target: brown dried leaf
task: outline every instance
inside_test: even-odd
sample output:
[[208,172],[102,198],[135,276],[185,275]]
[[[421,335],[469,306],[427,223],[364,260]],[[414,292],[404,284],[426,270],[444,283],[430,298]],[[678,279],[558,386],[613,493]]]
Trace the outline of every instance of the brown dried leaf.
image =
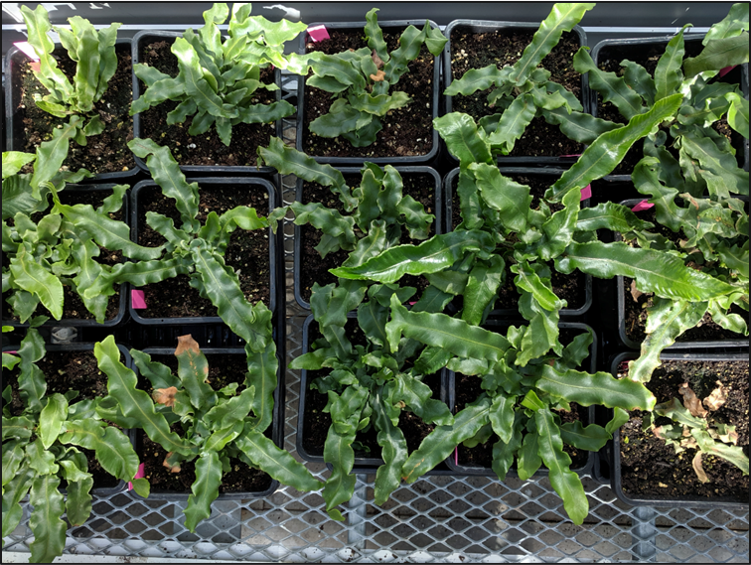
[[697,452],[692,461],[692,465],[700,482],[705,483],[709,482],[709,479],[703,469],[701,458],[703,452]]
[[183,353],[187,350],[193,351],[193,353],[198,354],[200,350],[198,343],[193,339],[191,333],[186,335],[180,336],[178,338],[178,345],[175,351],[175,356],[179,355]]
[[381,69],[384,65],[384,61],[379,57],[375,51],[373,51],[372,54],[372,59],[377,68],[377,69]]
[[630,293],[634,301],[638,301],[639,297],[643,295],[641,291],[637,289],[636,284],[636,280],[632,280],[631,282],[630,289]]
[[385,78],[385,72],[382,70],[378,70],[376,74],[371,74],[369,78],[375,82],[379,82],[384,80]]
[[709,412],[702,407],[701,402],[690,387],[688,383],[686,382],[679,387],[679,392],[683,397],[683,403],[686,409],[695,417],[705,417]]
[[178,389],[173,386],[168,388],[160,389],[155,389],[152,393],[152,397],[154,401],[158,404],[162,404],[169,407],[173,407],[175,403],[175,396]]
[[727,399],[727,387],[724,386],[721,381],[716,380],[717,388],[712,391],[709,396],[704,399],[703,403],[709,411],[716,411],[726,403]]
[[179,473],[181,470],[180,464],[172,466],[168,461],[169,458],[172,454],[172,452],[168,452],[166,457],[163,463],[163,466],[167,468],[171,473]]

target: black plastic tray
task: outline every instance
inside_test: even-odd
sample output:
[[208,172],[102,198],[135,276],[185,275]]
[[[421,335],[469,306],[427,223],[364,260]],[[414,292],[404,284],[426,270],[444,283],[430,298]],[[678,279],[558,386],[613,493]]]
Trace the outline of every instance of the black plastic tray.
[[[453,230],[451,223],[452,213],[453,182],[459,173],[459,168],[455,168],[444,178],[444,196],[445,208],[444,212],[445,222],[445,232],[447,233]],[[592,276],[586,273],[584,277],[585,291],[585,300],[583,305],[576,309],[566,308],[560,309],[560,315],[565,317],[582,316],[590,309],[593,300],[592,291]],[[520,174],[537,175],[560,176],[566,171],[558,168],[524,168],[500,167],[500,172],[504,175]],[[496,309],[489,313],[488,318],[518,317],[518,309]],[[589,206],[591,198],[582,201],[584,206]]]
[[[269,309],[276,313],[279,306],[279,293],[283,294],[284,284],[283,251],[284,247],[281,241],[283,230],[279,229],[275,236],[269,227],[268,233],[269,237],[270,269],[270,302]],[[275,187],[269,180],[256,177],[236,178],[209,177],[205,178],[188,178],[187,182],[198,182],[200,187],[208,187],[213,184],[228,185],[238,185],[238,190],[243,190],[242,185],[258,185],[267,189],[269,197],[269,213],[277,207],[277,193]],[[218,317],[149,318],[141,316],[138,310],[134,309],[130,299],[128,304],[131,317],[136,323],[146,325],[178,324],[183,325],[210,324],[223,324],[222,318]],[[138,242],[138,198],[140,191],[146,187],[157,187],[153,181],[141,181],[135,185],[131,193],[131,241]],[[281,310],[285,309],[282,302]]]
[[[94,319],[69,319],[63,318],[59,321],[51,318],[40,327],[58,327],[65,326],[81,328],[87,327],[98,328],[112,328],[121,324],[124,320],[127,309],[127,284],[121,284],[118,309],[118,313],[115,317],[100,324]],[[64,192],[83,192],[111,190],[117,183],[105,183],[107,184],[87,185],[67,185]],[[130,203],[127,193],[123,196],[123,222],[127,224],[129,220],[129,207]],[[10,326],[16,328],[29,328],[29,323],[21,323],[10,320],[2,320],[3,326]]]
[[[443,63],[444,91],[451,84],[453,77],[451,66],[451,33],[455,27],[469,27],[473,33],[485,33],[503,29],[536,31],[539,27],[540,23],[516,22],[510,22],[487,20],[457,19],[447,25],[444,35],[449,39],[444,48]],[[577,161],[577,157],[513,156],[500,155],[496,157],[500,166],[513,165],[528,165],[569,166]],[[590,98],[587,74],[582,74],[581,104],[585,113],[590,113]],[[587,46],[586,32],[578,25],[571,30],[579,37],[579,46]],[[452,113],[452,96],[444,95],[444,114]],[[457,159],[449,153],[442,141],[442,150],[454,164],[458,163]]]
[[[439,153],[439,138],[437,130],[432,129],[432,148],[426,155],[410,156],[368,157],[332,157],[311,155],[317,162],[345,166],[361,165],[365,162],[370,162],[378,164],[410,165],[431,163]],[[306,81],[305,77],[299,76],[297,90],[298,102],[296,138],[296,147],[297,151],[303,151],[304,121],[304,105]],[[432,105],[433,103],[433,120],[439,116],[440,61],[443,54],[439,54],[434,60]],[[355,29],[362,32],[367,22],[362,21],[354,22],[321,22],[308,24],[308,28],[324,25],[329,29]],[[426,19],[420,20],[397,20],[378,22],[382,29],[406,27],[412,25],[419,28],[424,26]],[[308,32],[303,32],[299,39],[298,54],[306,54],[306,44],[309,38]],[[433,29],[438,29],[438,25],[429,20],[429,23]]]
[[[189,165],[180,165],[181,170],[185,173],[210,173],[215,174],[219,173],[269,175],[276,174],[276,170],[272,167],[266,166],[259,167],[253,166]],[[184,35],[179,32],[173,32],[150,30],[146,30],[137,33],[132,40],[132,62],[134,66],[140,62],[141,47],[143,43],[156,39],[173,39]],[[134,138],[141,138],[142,127],[140,113],[133,115]],[[280,101],[282,97],[281,71],[275,68],[275,82],[279,88],[275,93],[276,101]],[[134,71],[133,76],[133,98],[134,102],[140,96],[141,84]],[[282,139],[282,119],[275,121],[275,136]],[[136,163],[140,169],[148,173],[149,169],[145,161],[139,157],[135,156]]]
[[[441,180],[440,176],[435,169],[425,166],[396,166],[397,171],[403,176],[411,174],[428,174],[434,177],[435,183],[435,193],[434,214],[436,218],[434,224],[437,235],[443,233],[444,222],[442,217],[444,208],[442,199]],[[310,310],[310,303],[304,300],[300,293],[301,287],[300,275],[301,271],[302,244],[301,237],[301,226],[294,225],[294,293],[296,301],[303,309]],[[296,188],[296,201],[302,202],[304,180],[297,179]],[[353,174],[360,174],[362,168],[350,167],[337,167],[344,175]]]
[[[448,466],[459,475],[472,475],[498,477],[492,468],[484,467],[467,466],[459,464],[457,459],[448,458]],[[448,404],[451,409],[455,404],[455,373],[447,370],[448,378],[447,388],[448,392]],[[587,462],[583,467],[570,469],[580,475],[584,475],[590,473],[597,457],[597,452],[588,452]],[[594,372],[596,367],[597,353],[597,334],[592,330],[594,334],[589,356],[584,362],[588,359],[590,364],[589,371]],[[572,322],[559,322],[559,328],[577,330],[593,329],[585,324]],[[504,328],[512,324],[511,320],[504,322],[490,320],[483,326],[487,329]],[[587,408],[587,421],[582,423],[587,425],[595,422],[595,407],[591,406]],[[533,476],[548,476],[549,470],[542,466]],[[519,477],[514,466],[508,472],[509,476]]]
[[[621,476],[620,437],[620,427],[613,432],[611,488],[619,499],[632,506],[648,506],[657,507],[661,506],[716,509],[714,508],[722,508],[748,511],[748,501],[742,502],[716,501],[704,499],[679,499],[633,498],[625,494],[622,489]],[[748,361],[748,343],[744,354],[739,349],[737,354],[728,353],[724,354],[690,353],[667,353],[660,356],[660,360],[698,360],[721,361]],[[614,359],[611,366],[611,373],[616,377],[618,365],[623,361],[635,359],[639,355],[634,352],[624,352]]]
[[[4,65],[5,89],[5,125],[5,142],[8,151],[21,151],[22,141],[26,136],[23,122],[18,115],[17,108],[20,89],[20,80],[17,74],[17,70],[21,64],[29,60],[28,56],[17,47],[13,46],[7,52]],[[120,181],[126,181],[140,172],[140,168],[136,166],[129,170],[97,174],[89,179],[85,179],[81,182],[89,181],[98,182],[111,180]],[[117,46],[131,45],[131,39],[119,39],[115,42]],[[133,125],[135,133],[135,120]],[[132,86],[135,92],[135,85]],[[56,48],[61,46],[56,44]]]

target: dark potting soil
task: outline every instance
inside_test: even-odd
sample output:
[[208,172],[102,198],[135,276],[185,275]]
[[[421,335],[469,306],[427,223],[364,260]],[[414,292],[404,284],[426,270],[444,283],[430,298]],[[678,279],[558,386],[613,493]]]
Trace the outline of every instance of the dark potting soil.
[[[327,254],[323,260],[315,248],[320,242],[323,233],[308,224],[301,227],[300,288],[300,295],[306,302],[310,302],[313,284],[317,282],[321,286],[337,282],[337,278],[328,270],[341,266],[351,252],[343,250]],[[411,196],[422,205],[427,213],[435,214],[435,180],[430,174],[404,173],[402,177],[403,183],[403,194]],[[336,194],[332,193],[328,187],[306,182],[303,186],[302,203],[319,202],[329,208],[334,208],[345,215],[344,207]],[[422,276],[405,275],[400,281],[401,286],[412,286],[418,289],[415,300],[429,284],[426,278]],[[345,175],[345,179],[350,187],[358,187],[362,176],[358,175]],[[401,244],[418,244],[422,241],[409,238],[408,230],[404,227]],[[430,231],[430,237],[436,233],[434,224]],[[362,235],[357,227],[355,229],[358,236]]]
[[[625,69],[619,64],[625,59],[640,64],[653,76],[660,58],[663,54],[667,44],[643,46],[620,46],[601,53],[598,67],[602,70],[615,73],[619,76],[623,76]],[[629,150],[622,161],[616,167],[611,174],[631,174],[635,166],[643,157],[643,140],[638,140]],[[715,130],[725,136],[737,150],[736,154],[740,165],[743,158],[740,148],[743,142],[742,137],[730,128],[725,117],[711,125]],[[616,106],[609,102],[605,102],[597,95],[596,117],[618,123],[624,124],[628,121],[622,116]],[[699,56],[703,48],[700,41],[686,41],[684,58]],[[740,72],[726,74],[724,77],[715,77],[714,81],[733,83],[740,83],[741,79]],[[669,145],[668,149],[678,158],[678,152]]]
[[[257,150],[259,146],[268,147],[271,137],[276,135],[276,127],[274,123],[266,124],[253,124],[241,123],[232,127],[231,144],[227,146],[220,140],[214,124],[206,133],[193,136],[187,133],[195,116],[186,117],[185,122],[171,125],[167,124],[167,114],[176,108],[180,102],[168,100],[140,114],[141,136],[152,139],[160,145],[167,146],[178,163],[182,166],[255,166],[257,162]],[[175,38],[162,38],[144,45],[140,54],[140,62],[148,65],[172,77],[176,77],[180,73],[176,57],[170,50]],[[276,101],[275,93],[259,88],[253,101],[254,104],[270,104]],[[274,71],[270,68],[261,70],[260,81],[271,85],[274,81]],[[144,82],[139,82],[139,91],[142,96],[146,88]]]
[[[96,320],[85,306],[82,299],[74,289],[63,281],[63,320]],[[89,204],[95,209],[100,206],[107,197],[113,193],[109,190],[95,191],[77,191],[63,190],[59,195],[61,203],[66,205]],[[94,258],[96,262],[110,267],[123,261],[123,257],[121,251],[109,251],[99,245],[100,255]],[[115,285],[115,293],[109,297],[105,320],[112,320],[119,314],[120,300],[120,285]],[[12,310],[7,301],[3,299],[2,312],[3,320],[12,320],[18,322],[19,318],[13,314]],[[116,212],[109,214],[110,219],[122,221],[124,213],[122,208]],[[51,315],[41,303],[37,308],[37,314]],[[9,268],[10,262],[8,255],[3,254],[3,268]],[[32,221],[38,222],[45,214],[39,213],[32,216]]]
[[[546,264],[550,267],[552,289],[558,298],[567,301],[567,308],[573,310],[583,307],[586,302],[586,276],[578,270],[567,275],[556,271],[553,260]],[[508,174],[507,176],[516,182],[530,186],[530,194],[534,197],[530,205],[532,209],[539,209],[539,202],[548,188],[555,182],[556,178],[548,175]],[[515,275],[507,269],[504,283],[499,289],[495,309],[517,310],[520,295],[513,281]],[[452,192],[452,206],[451,229],[462,222],[460,207],[460,202],[457,189],[458,175],[453,179]],[[462,309],[464,298],[460,295],[455,298],[453,303],[457,309]],[[559,204],[551,204],[551,212],[558,211],[564,207]]]
[[[331,414],[323,411],[328,401],[328,396],[309,387],[316,378],[329,374],[329,370],[307,371],[308,389],[300,392],[305,398],[304,416],[304,428],[302,432],[302,444],[307,453],[314,456],[322,456],[326,439],[331,422]],[[422,419],[405,409],[400,412],[399,427],[403,433],[410,453],[418,448],[423,439],[436,427],[431,424],[426,424]],[[366,430],[358,432],[353,446],[356,457],[380,458],[381,448],[377,442],[377,431],[371,426]],[[365,345],[366,339],[355,318],[349,319],[345,327],[346,333],[353,345]],[[431,388],[433,399],[440,400],[441,377],[439,372],[422,377],[422,382]],[[317,323],[313,322],[310,327],[309,344],[321,337]]]
[[[248,231],[238,228],[231,234],[230,242],[225,253],[225,263],[237,272],[241,289],[250,303],[254,304],[261,300],[270,307],[270,274],[269,233],[267,229]],[[190,275],[180,275],[176,277],[142,287],[147,308],[138,312],[143,318],[177,317],[213,317],[218,315],[215,307],[209,300],[201,297],[198,290],[189,285]],[[199,213],[197,218],[203,226],[209,212],[213,211],[220,215],[237,206],[249,206],[255,209],[259,217],[266,217],[269,212],[268,193],[265,188],[251,185],[219,185],[205,184],[199,188]],[[158,212],[172,219],[178,228],[181,224],[180,215],[174,205],[174,200],[164,196],[158,187],[144,187],[138,194],[138,244],[148,247],[157,247],[165,242],[163,236],[146,224],[146,211]]]
[[[620,430],[621,479],[623,490],[628,496],[664,500],[682,499],[742,502],[747,503],[749,499],[749,480],[735,465],[712,455],[702,455],[702,466],[710,481],[704,484],[699,481],[691,464],[697,450],[688,448],[677,454],[674,447],[654,436],[651,430],[642,431],[643,411],[630,411],[630,419]],[[715,389],[717,379],[728,389],[728,401],[718,410],[709,412],[707,419],[710,426],[722,423],[736,426],[737,442],[748,458],[749,450],[748,417],[749,413],[749,384],[748,361],[665,361],[654,372],[650,382],[645,385],[655,396],[659,404],[675,398],[681,399],[678,388],[686,381],[698,398],[703,400]],[[627,361],[618,369],[618,377],[628,375]],[[670,419],[657,417],[655,421],[656,425],[670,423]]]
[[[129,110],[132,99],[132,66],[130,45],[116,45],[118,64],[117,70],[109,82],[108,87],[100,101],[94,104],[94,112],[98,113],[106,128],[101,134],[87,138],[87,146],[81,146],[71,140],[68,156],[63,165],[64,169],[73,171],[84,168],[96,174],[121,172],[136,168],[135,160],[127,144],[133,137],[133,123]],[[36,77],[29,61],[20,65],[17,76],[21,94],[20,102],[15,111],[14,119],[21,120],[24,126],[24,135],[18,150],[33,153],[41,143],[50,139],[54,129],[68,122],[67,118],[58,118],[38,108],[34,101],[34,94],[47,95],[47,90]],[[72,85],[77,66],[61,46],[52,52],[59,68],[68,78]],[[22,172],[30,172],[33,165],[27,165]],[[16,85],[16,76],[12,79]]]
[[[195,460],[183,462],[179,473],[172,473],[162,465],[168,453],[159,444],[150,440],[146,434],[139,430],[137,434],[137,444],[139,457],[144,466],[144,473],[150,484],[152,492],[191,492],[190,488],[195,479]],[[247,370],[247,363],[244,355],[211,354],[206,355],[209,367],[208,382],[214,390],[218,390],[232,383],[238,383],[237,393],[245,389],[244,381]],[[244,492],[262,492],[271,486],[272,478],[264,472],[251,467],[239,459],[230,458],[231,471],[222,475],[222,481],[219,488],[219,493]],[[169,367],[175,375],[178,365],[176,357],[172,355],[162,355],[152,354],[151,359]],[[153,387],[148,379],[139,374],[138,388],[151,394]],[[185,435],[180,423],[172,425],[171,430],[181,436]]]
[[[37,363],[44,375],[47,386],[45,395],[48,399],[54,393],[64,394],[71,390],[78,391],[79,395],[69,403],[107,396],[107,376],[99,370],[93,351],[47,351],[45,357]],[[78,447],[88,458],[88,470],[94,478],[94,488],[112,488],[120,481],[105,471],[97,461],[94,451]],[[3,371],[4,386],[10,384],[12,392],[9,410],[13,416],[20,416],[25,406],[21,400],[17,381],[19,370],[18,366],[11,371]],[[60,486],[66,487],[64,479]]]
[[[384,128],[377,134],[376,141],[368,147],[355,148],[344,138],[322,138],[309,131],[309,124],[319,117],[328,113],[331,105],[339,96],[306,85],[304,95],[304,117],[302,139],[302,151],[309,155],[331,157],[406,157],[427,155],[433,148],[433,129],[432,125],[433,109],[433,77],[435,60],[424,44],[417,58],[408,64],[408,71],[390,88],[390,92],[405,91],[413,101],[405,107],[393,110],[381,119]],[[321,52],[332,55],[352,49],[356,50],[367,46],[363,29],[328,29],[330,39],[307,43],[306,52]],[[390,53],[398,47],[398,41],[405,28],[386,28],[382,32]]]
[[[521,56],[525,48],[531,42],[535,30],[513,29],[502,29],[476,34],[470,27],[458,26],[451,33],[451,52],[452,80],[460,79],[469,69],[480,69],[492,63],[500,68],[514,64]],[[549,124],[541,117],[536,117],[529,125],[509,156],[540,156],[553,157],[583,153],[584,146],[567,138],[556,125]],[[581,75],[573,67],[573,57],[580,47],[578,35],[573,32],[564,32],[558,44],[543,60],[540,66],[551,72],[551,80],[565,87],[581,100]],[[467,113],[476,120],[498,112],[488,104],[487,97],[494,87],[467,96],[457,95],[452,97],[452,111]]]

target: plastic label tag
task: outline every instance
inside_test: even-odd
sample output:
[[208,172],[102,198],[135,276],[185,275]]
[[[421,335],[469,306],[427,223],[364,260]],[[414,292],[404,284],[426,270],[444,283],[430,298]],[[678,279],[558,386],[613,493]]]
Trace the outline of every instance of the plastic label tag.
[[326,25],[319,25],[307,28],[307,32],[310,38],[315,42],[331,39],[325,26]]
[[643,200],[637,204],[631,209],[633,212],[637,212],[645,210],[654,207],[654,204],[649,202],[645,199],[646,200]]
[[580,154],[569,154],[567,155],[560,155],[559,158],[568,158],[579,157],[582,155]]
[[734,69],[737,65],[733,65],[731,66],[725,67],[719,71],[719,77],[722,77]]
[[[137,479],[144,478],[145,474],[145,468],[144,463],[140,463],[136,475],[132,478]],[[128,491],[133,490],[133,484],[129,480],[128,485]]]
[[591,198],[592,194],[591,189],[591,185],[588,184],[587,186],[581,189],[581,201]]
[[132,305],[133,309],[146,309],[147,307],[144,296],[144,292],[141,290],[131,289],[131,295]]
[[38,61],[41,59],[37,55],[35,50],[30,43],[26,42],[18,42],[13,44],[30,58],[34,61]]

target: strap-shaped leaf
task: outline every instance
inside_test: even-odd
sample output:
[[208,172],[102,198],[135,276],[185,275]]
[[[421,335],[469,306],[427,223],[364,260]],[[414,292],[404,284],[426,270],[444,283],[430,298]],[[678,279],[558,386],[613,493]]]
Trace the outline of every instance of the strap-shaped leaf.
[[695,428],[691,430],[691,434],[697,441],[702,452],[714,455],[724,459],[739,468],[746,477],[749,473],[749,459],[741,446],[726,444],[712,438],[709,433],[703,430]]
[[527,216],[532,200],[529,187],[518,183],[502,175],[496,166],[482,163],[470,164],[469,169],[474,175],[479,189],[483,199],[487,205],[500,212],[499,216],[508,230],[521,231],[527,227]]
[[32,190],[30,182],[31,175],[26,174],[22,175],[16,175],[2,181],[2,216],[3,220],[14,217],[18,213],[22,213],[30,215],[36,212],[43,212],[47,207],[47,199],[38,200],[32,197]]
[[627,379],[615,379],[609,373],[599,372],[592,374],[577,371],[570,369],[563,371],[549,365],[544,365],[536,386],[540,390],[564,399],[570,402],[576,402],[584,406],[603,405],[609,408],[619,407],[628,410],[638,409],[645,410],[650,410],[655,406],[656,401],[652,393],[641,384]]
[[514,280],[516,286],[521,290],[532,294],[535,301],[544,309],[553,312],[561,309],[563,305],[562,301],[554,294],[549,278],[543,280],[537,270],[525,262],[510,266],[510,270],[517,275]]
[[373,407],[375,415],[375,426],[378,431],[377,438],[378,443],[381,447],[381,455],[384,461],[384,465],[380,466],[376,472],[375,489],[375,504],[382,505],[387,501],[392,492],[398,488],[401,483],[401,470],[408,457],[406,440],[400,428],[394,426],[379,392],[373,396]]
[[253,398],[255,395],[255,387],[248,387],[240,393],[226,401],[214,405],[202,418],[215,430],[224,430],[233,424],[233,422],[239,422],[249,415]]
[[498,255],[492,255],[488,265],[478,262],[470,272],[464,294],[464,302],[462,312],[462,320],[472,325],[479,325],[484,319],[493,306],[497,297],[497,292],[503,281],[505,273],[505,261]]
[[593,207],[584,208],[579,211],[576,227],[576,231],[594,231],[600,229],[607,229],[618,232],[627,233],[633,230],[647,230],[653,227],[652,223],[642,220],[629,208],[620,204],[612,202],[605,202]]
[[[27,164],[34,161],[37,157],[36,154],[20,152],[21,151],[8,151],[2,153],[2,180],[4,181],[8,178],[15,175]],[[3,194],[3,208],[5,208],[5,194]],[[3,210],[3,218],[7,217],[5,214],[5,210]],[[3,189],[5,189],[5,183],[3,183]],[[10,214],[11,216],[15,214]]]
[[493,158],[488,143],[479,135],[477,126],[471,116],[461,113],[455,112],[434,119],[433,124],[446,144],[450,153],[459,160],[462,168],[466,168],[472,163],[493,163]]
[[525,93],[515,98],[507,110],[504,111],[495,131],[488,136],[487,141],[494,150],[498,150],[504,155],[508,155],[513,149],[517,140],[522,137],[527,127],[537,114],[537,109],[533,95],[530,93]]
[[47,388],[46,379],[41,369],[35,364],[47,354],[44,340],[36,329],[32,328],[26,334],[16,355],[20,358],[18,382],[21,399],[29,410],[35,413],[40,412],[43,407],[42,400]]
[[59,279],[38,263],[28,252],[26,246],[21,245],[15,257],[11,258],[10,270],[12,274],[14,283],[18,287],[36,296],[57,321],[62,317],[63,301],[63,286]]
[[155,411],[152,399],[146,392],[137,389],[137,378],[134,372],[120,362],[120,353],[115,343],[114,336],[110,335],[102,341],[95,344],[94,351],[100,370],[108,376],[108,393],[116,399],[123,415],[129,418],[135,418],[139,421],[142,428],[152,440],[160,444],[165,450],[186,455],[191,455],[197,453],[196,448],[186,444],[175,433],[171,432],[164,415]]
[[594,7],[595,3],[557,3],[535,33],[532,41],[525,49],[521,57],[513,66],[513,70],[510,78],[518,85],[523,84],[531,72],[533,71],[558,43],[563,32],[571,31],[580,21],[586,12]]
[[19,417],[7,418],[3,416],[2,421],[2,437],[3,441],[9,438],[14,439],[26,439],[30,438],[35,427],[35,422],[25,417]]
[[[2,510],[2,535],[4,538],[12,533],[20,522],[23,515],[23,507],[20,502],[27,494],[35,477],[34,471],[28,466],[23,466],[17,474],[7,477],[10,479],[8,483],[3,485]],[[3,480],[5,480],[5,472],[3,472]]]
[[332,519],[343,522],[344,518],[339,510],[334,507],[340,504],[350,500],[354,493],[356,477],[350,473],[354,465],[354,451],[351,446],[355,436],[354,432],[344,434],[339,432],[333,425],[329,428],[324,447],[324,460],[331,463],[333,467],[332,473],[325,484],[322,494],[326,503],[326,509]]
[[[273,418],[274,398],[274,392],[278,384],[277,380],[278,362],[275,343],[270,340],[264,351],[253,351],[250,343],[246,344],[245,349],[248,365],[248,374],[245,382],[247,387],[254,387],[255,393],[251,405],[253,411],[258,419],[255,429],[263,432],[271,423]],[[271,332],[269,315],[267,323],[269,336]],[[265,312],[270,313],[266,308]]]
[[604,428],[595,424],[584,427],[580,421],[568,422],[561,425],[560,428],[561,437],[563,442],[576,448],[591,451],[598,451],[603,448],[612,435]]
[[683,69],[687,78],[691,78],[704,71],[718,71],[725,67],[748,63],[749,59],[749,34],[745,32],[740,35],[733,37],[726,37],[708,42],[699,56],[686,59],[683,64]]
[[491,424],[494,432],[502,442],[509,443],[512,438],[515,419],[515,412],[514,407],[516,400],[516,396],[507,396],[500,394],[493,399],[489,415],[489,421]]
[[178,343],[175,353],[178,363],[178,375],[190,398],[191,405],[200,410],[206,405],[213,406],[216,402],[216,394],[206,382],[208,375],[208,363],[204,354],[200,350],[198,343],[189,335],[178,336]]
[[71,116],[68,122],[61,128],[55,128],[52,133],[52,139],[41,143],[37,151],[37,157],[31,182],[33,190],[31,195],[36,199],[40,199],[40,189],[44,183],[51,181],[57,174],[67,156],[70,141],[78,135],[83,124],[82,118],[78,116]]
[[749,195],[749,173],[738,167],[736,159],[732,154],[721,151],[710,138],[686,135],[681,137],[681,147],[690,156],[698,161],[702,168],[710,171],[721,178],[722,182],[731,192],[745,195]]
[[732,293],[736,288],[705,273],[685,266],[680,258],[668,253],[649,249],[633,248],[622,242],[609,243],[591,242],[582,244],[572,243],[567,249],[564,256],[556,260],[556,269],[567,274],[576,268],[599,278],[610,278],[616,275],[621,275],[636,279],[637,288],[643,292],[653,292],[661,297],[696,301],[704,301]]
[[453,422],[453,418],[447,405],[442,401],[431,398],[432,392],[428,386],[410,375],[406,375],[403,373],[397,373],[396,378],[398,385],[395,390],[397,395],[409,408],[412,412],[423,420],[426,424],[449,425]]
[[685,52],[684,41],[684,32],[688,26],[684,26],[677,35],[670,40],[667,45],[664,53],[660,58],[656,67],[654,75],[654,81],[656,89],[655,100],[659,100],[679,90],[683,79],[683,73],[681,68]]
[[632,145],[639,139],[649,134],[664,120],[674,115],[680,106],[683,97],[679,92],[656,102],[650,110],[642,114],[635,115],[626,126],[604,133],[597,138],[585,151],[579,159],[546,193],[546,198],[555,201],[559,201],[563,195],[572,190],[583,188],[593,180],[600,178],[608,174],[618,165]]
[[337,251],[333,247],[342,248],[349,250],[353,248],[356,241],[354,230],[355,220],[350,216],[344,216],[335,209],[330,209],[317,202],[305,204],[295,202],[290,205],[295,214],[294,224],[301,225],[309,223],[314,227],[321,230],[324,234],[330,238],[332,243],[337,244],[331,248],[321,249],[321,243],[315,249],[324,257],[331,251]]
[[68,413],[68,402],[62,394],[56,393],[48,397],[46,406],[42,410],[39,416],[39,424],[37,429],[37,433],[45,449],[49,449],[58,437],[62,429],[63,423],[67,417]]
[[538,241],[524,249],[523,253],[534,253],[546,262],[561,255],[572,240],[576,226],[580,205],[581,197],[579,191],[570,191],[563,196],[562,201],[564,208],[551,215],[541,226],[542,236]]
[[22,438],[10,440],[3,445],[2,458],[2,484],[3,490],[17,474],[20,469],[25,457],[23,446]]
[[618,128],[620,124],[597,118],[585,113],[573,111],[568,112],[563,106],[552,110],[542,110],[542,114],[547,122],[554,125],[558,125],[560,130],[569,138],[583,144],[591,144],[599,135]]
[[246,430],[235,440],[236,444],[256,466],[283,484],[290,486],[301,492],[308,492],[320,489],[322,485],[303,465],[298,462],[286,451],[279,448],[269,439],[259,432]]
[[41,475],[34,478],[31,486],[29,502],[34,507],[29,520],[29,526],[34,536],[34,541],[30,543],[31,556],[30,560],[36,563],[51,563],[53,559],[61,555],[65,546],[65,533],[68,527],[61,517],[64,511],[64,501],[63,496],[58,489],[61,479],[52,475]]
[[110,277],[115,283],[128,282],[136,287],[140,287],[176,277],[179,274],[189,274],[189,264],[184,260],[180,258],[173,258],[164,260],[144,261],[124,263],[119,264],[113,267]]
[[555,423],[552,413],[546,409],[536,411],[534,416],[538,434],[538,452],[549,472],[549,476],[551,484],[563,501],[566,512],[575,524],[582,524],[588,513],[588,501],[581,482],[577,474],[570,470],[571,459],[564,451],[559,428]]
[[730,126],[737,132],[747,139],[749,138],[749,101],[745,98],[741,97],[738,93],[734,92],[727,95],[726,98],[731,104],[727,114],[727,119]]
[[598,92],[605,102],[609,102],[617,107],[622,116],[629,120],[645,111],[642,99],[637,91],[629,87],[625,79],[612,72],[606,72],[599,69],[589,55],[587,47],[582,47],[575,55],[573,61],[574,68],[581,73],[587,73],[590,87]]
[[471,230],[438,235],[418,245],[402,245],[390,248],[377,256],[356,267],[341,267],[329,270],[337,277],[356,280],[373,280],[385,283],[394,283],[406,274],[417,275],[441,271],[460,261],[467,252],[478,251],[487,253],[495,247],[492,238],[487,232]]
[[206,451],[201,453],[195,464],[196,478],[191,487],[192,494],[189,496],[187,506],[184,512],[186,517],[185,524],[189,531],[194,532],[198,523],[204,519],[209,517],[211,513],[211,503],[217,498],[222,476],[222,464],[217,451]]
[[90,493],[93,486],[93,477],[89,475],[88,477],[77,481],[68,481],[66,497],[66,516],[72,525],[76,526],[81,525],[89,518],[92,507],[92,497]]
[[489,88],[494,85],[499,86],[506,79],[510,73],[510,69],[500,69],[495,65],[489,65],[480,69],[470,69],[459,79],[453,79],[451,83],[444,91],[444,95],[453,96],[460,94],[465,95],[470,95],[479,90],[484,90]]
[[65,74],[57,68],[57,62],[51,55],[55,46],[48,34],[52,29],[46,8],[40,4],[34,11],[25,6],[21,6],[21,13],[28,30],[28,41],[32,46],[40,60],[40,70],[37,77],[45,88],[58,100],[69,100],[73,95],[73,87],[68,80]]
[[95,451],[97,459],[103,468],[118,479],[129,480],[134,477],[138,469],[138,458],[128,437],[117,428],[105,426],[103,422],[95,420],[76,420],[65,422],[63,432],[60,436],[60,442],[64,444],[73,444]]
[[91,23],[79,16],[73,16],[68,20],[71,26],[71,35],[74,39],[76,49],[68,49],[68,53],[72,60],[76,61],[76,71],[73,81],[75,92],[75,104],[81,112],[90,112],[93,108],[98,82],[100,58],[99,47],[99,36]]
[[408,484],[413,482],[447,458],[456,448],[462,442],[475,436],[479,429],[488,423],[491,402],[489,398],[484,397],[466,407],[455,416],[453,426],[438,426],[423,440],[418,449],[409,456],[402,469],[402,477]]

